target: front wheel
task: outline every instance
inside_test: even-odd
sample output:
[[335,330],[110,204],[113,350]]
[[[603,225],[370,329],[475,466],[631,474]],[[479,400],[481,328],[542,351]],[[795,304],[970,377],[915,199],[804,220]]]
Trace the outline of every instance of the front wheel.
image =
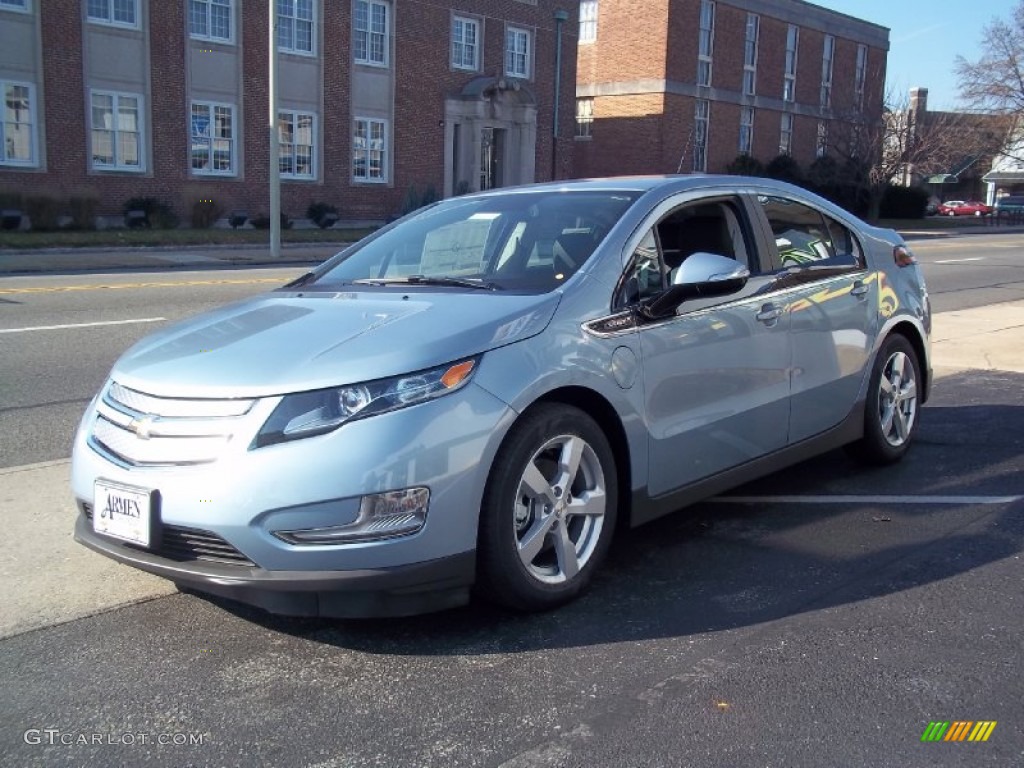
[[864,436],[848,448],[858,458],[870,464],[889,464],[900,460],[909,448],[916,429],[919,399],[920,365],[914,348],[904,336],[896,334],[887,338],[879,352],[872,371],[865,411]]
[[617,513],[617,472],[613,453],[604,432],[585,412],[570,406],[548,403],[531,408],[513,427],[499,451],[489,477],[481,512],[478,552],[478,590],[487,599],[512,609],[529,611],[549,609],[574,599],[587,587],[610,545]]

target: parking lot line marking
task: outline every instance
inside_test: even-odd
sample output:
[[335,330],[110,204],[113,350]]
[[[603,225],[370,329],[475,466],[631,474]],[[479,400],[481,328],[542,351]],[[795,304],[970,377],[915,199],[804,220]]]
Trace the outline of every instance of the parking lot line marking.
[[110,283],[91,285],[77,285],[46,287],[33,287],[0,289],[0,294],[22,294],[67,292],[99,290],[116,290],[150,288],[203,286],[214,285],[238,285],[268,283],[282,284],[287,281],[279,277],[268,278],[228,279],[180,281],[138,282],[120,284]]
[[721,496],[708,499],[708,501],[718,503],[739,503],[748,504],[752,503],[829,504],[855,504],[859,503],[911,505],[925,504],[934,505],[990,505],[1011,504],[1024,498],[1020,495],[1008,496],[938,496],[916,495],[780,495],[778,496]]
[[29,327],[6,329],[0,329],[0,334],[48,330],[71,329],[91,327],[123,325],[132,324],[157,322],[167,320],[163,317],[158,317],[154,318],[147,318],[126,320],[106,321],[101,321],[84,323]]

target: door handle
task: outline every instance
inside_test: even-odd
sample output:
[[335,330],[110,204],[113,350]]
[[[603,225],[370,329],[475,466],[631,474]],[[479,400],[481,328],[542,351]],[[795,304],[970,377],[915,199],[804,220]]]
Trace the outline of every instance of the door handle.
[[866,296],[869,290],[869,285],[860,280],[856,280],[853,285],[850,292],[852,296],[861,297]]
[[769,303],[764,305],[755,317],[758,321],[770,326],[775,324],[783,314],[783,310],[774,304]]

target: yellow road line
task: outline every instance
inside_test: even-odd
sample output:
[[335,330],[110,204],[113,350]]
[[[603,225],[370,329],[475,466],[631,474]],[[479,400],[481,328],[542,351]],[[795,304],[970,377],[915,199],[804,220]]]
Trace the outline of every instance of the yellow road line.
[[287,282],[287,278],[275,277],[273,278],[231,279],[188,281],[146,282],[114,284],[79,285],[44,287],[10,288],[0,288],[0,294],[22,294],[66,292],[100,290],[115,290],[153,288],[222,285],[237,285],[275,283],[281,285]]

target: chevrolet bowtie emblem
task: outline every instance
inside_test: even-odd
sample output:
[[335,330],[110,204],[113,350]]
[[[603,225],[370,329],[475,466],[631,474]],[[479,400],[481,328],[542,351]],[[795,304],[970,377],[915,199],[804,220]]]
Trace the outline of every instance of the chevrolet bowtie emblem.
[[158,419],[158,417],[151,415],[147,415],[140,418],[133,419],[128,426],[140,439],[146,440],[150,439],[153,426]]

